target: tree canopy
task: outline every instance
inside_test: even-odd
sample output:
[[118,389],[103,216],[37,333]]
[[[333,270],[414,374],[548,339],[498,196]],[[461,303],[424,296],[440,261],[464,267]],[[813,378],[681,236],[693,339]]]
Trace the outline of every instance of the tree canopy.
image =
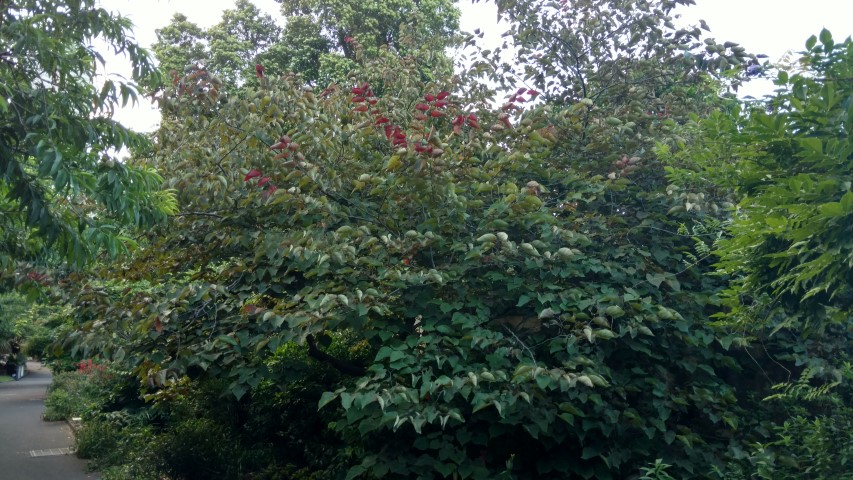
[[419,38],[431,46],[439,64],[447,71],[450,64],[441,51],[455,41],[454,37],[458,28],[459,12],[449,0],[435,0],[427,2],[397,1],[346,2],[281,1],[285,24],[279,26],[271,16],[264,14],[248,0],[237,0],[234,9],[226,10],[220,23],[206,30],[188,21],[184,14],[176,14],[169,25],[157,31],[158,37],[154,50],[163,69],[183,74],[185,68],[197,64],[221,79],[229,89],[256,78],[255,65],[260,63],[272,72],[298,71],[307,82],[324,84],[344,80],[349,70],[355,66],[355,49],[351,42],[358,41],[369,54],[386,45],[398,49],[403,47],[401,25],[411,24]]
[[[110,118],[116,107],[138,100],[138,86],[132,81],[149,81],[157,77],[146,51],[134,43],[128,33],[131,25],[128,20],[96,7],[94,1],[65,2],[42,0],[23,0],[0,3],[0,170],[0,266],[9,266],[16,262],[54,255],[80,265],[104,249],[114,254],[133,242],[122,234],[121,225],[149,225],[163,220],[174,204],[170,196],[160,190],[161,177],[148,167],[115,161],[115,150],[142,145],[146,141]],[[118,53],[128,56],[133,66],[133,80],[128,82],[105,76],[101,87],[94,84],[103,73],[104,60],[91,44],[101,39]]]

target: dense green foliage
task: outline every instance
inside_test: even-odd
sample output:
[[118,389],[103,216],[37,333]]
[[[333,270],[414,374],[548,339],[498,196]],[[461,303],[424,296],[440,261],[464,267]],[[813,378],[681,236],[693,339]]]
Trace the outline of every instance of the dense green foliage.
[[46,421],[69,420],[75,417],[91,416],[105,405],[109,399],[112,373],[103,365],[94,363],[90,361],[78,363],[76,370],[58,373],[54,377],[45,402],[45,410],[44,417]]
[[67,312],[69,308],[40,303],[34,303],[25,296],[15,291],[0,293],[0,358],[4,355],[13,363],[23,362],[27,357],[42,358],[49,358],[49,347],[56,339],[61,338],[62,331],[57,329],[56,316],[68,320],[67,316],[63,316],[61,312]]
[[[768,111],[752,110],[740,134],[740,141],[753,147],[753,156],[738,163],[736,187],[743,198],[730,230],[732,237],[721,245],[721,267],[725,273],[745,272],[732,291],[734,313],[740,322],[752,327],[770,325],[776,329],[789,328],[804,334],[819,333],[839,327],[845,330],[853,312],[853,189],[850,176],[853,151],[853,45],[849,40],[837,45],[825,30],[819,44],[814,36],[807,44],[808,49],[801,61],[807,72],[792,74],[781,72],[776,83],[784,91],[768,105]],[[736,298],[735,292],[750,292],[751,302]]]
[[[749,466],[759,478],[849,478],[847,463],[851,444],[844,430],[853,419],[847,406],[851,402],[850,375],[850,269],[851,187],[849,176],[852,149],[849,137],[853,91],[849,68],[853,67],[853,43],[849,40],[836,44],[826,30],[809,39],[799,63],[801,71],[779,71],[776,81],[777,93],[765,104],[747,105],[743,114],[738,110],[715,114],[689,127],[690,147],[674,155],[666,147],[659,150],[671,160],[672,191],[685,199],[684,209],[695,211],[698,217],[711,213],[710,202],[737,201],[724,234],[716,244],[719,260],[717,273],[731,280],[721,297],[726,310],[716,315],[716,327],[737,337],[774,389],[753,412],[758,424],[776,433],[772,439],[753,438],[757,443],[749,457]],[[732,478],[748,477],[740,465],[727,473]]]
[[[92,393],[78,447],[112,478],[659,478],[846,478],[850,417],[850,160],[853,42],[835,43],[827,31],[808,43],[799,72],[779,72],[777,94],[765,104],[744,105],[717,92],[742,82],[749,57],[738,45],[703,40],[700,28],[676,29],[670,14],[679,1],[577,1],[556,3],[497,2],[517,47],[514,76],[492,51],[455,76],[446,74],[427,27],[397,28],[397,16],[379,22],[384,37],[349,31],[352,15],[395,2],[285,2],[285,13],[301,16],[306,33],[341,48],[348,72],[324,88],[310,55],[286,66],[303,71],[275,76],[253,65],[285,35],[243,1],[208,33],[188,25],[161,30],[160,61],[190,64],[160,95],[164,116],[149,162],[176,193],[180,211],[167,226],[146,231],[134,256],[64,276],[60,291],[73,307],[74,330],[50,354],[100,358],[116,374]],[[183,50],[165,49],[165,36],[188,36]],[[420,2],[420,8],[440,8],[442,2]],[[57,386],[52,401],[68,399]]]
[[417,25],[413,29],[434,54],[431,66],[441,65],[444,72],[449,71],[450,63],[441,51],[453,43],[458,24],[459,13],[449,0],[414,1],[410,0],[389,0],[364,2],[303,0],[299,1],[281,0],[285,24],[280,27],[270,15],[264,14],[248,0],[237,0],[234,9],[226,10],[220,23],[206,30],[188,21],[184,14],[176,14],[169,25],[157,31],[158,40],[153,48],[163,70],[181,78],[186,68],[196,65],[205,69],[222,82],[227,90],[246,83],[256,83],[258,76],[254,65],[261,64],[269,73],[299,72],[305,82],[325,85],[333,81],[342,81],[355,65],[357,49],[353,42],[358,43],[371,54],[375,54],[378,48],[387,45],[399,50],[404,48],[405,28],[401,29],[401,24]]
[[18,342],[21,336],[21,330],[18,320],[23,317],[29,308],[29,304],[24,297],[16,293],[12,292],[0,294],[0,312],[2,312],[2,316],[0,316],[0,355],[9,355],[19,348]]
[[182,14],[176,14],[169,25],[157,31],[158,41],[153,48],[162,69],[167,72],[182,72],[190,65],[199,64],[220,77],[226,85],[233,86],[255,77],[254,67],[259,55],[279,43],[282,30],[269,15],[262,14],[256,6],[247,0],[238,0],[234,8],[224,11],[222,21],[206,31],[192,23]]
[[519,77],[543,93],[551,104],[568,105],[587,98],[595,103],[617,104],[621,106],[619,118],[636,111],[670,114],[671,110],[685,107],[696,111],[702,99],[684,99],[683,94],[707,79],[690,74],[697,69],[724,72],[733,67],[736,72],[752,57],[740,46],[732,42],[718,43],[711,38],[702,39],[702,30],[709,30],[707,25],[677,28],[672,12],[677,6],[695,4],[694,0],[643,1],[619,0],[594,0],[549,2],[497,0],[500,17],[509,23],[508,37],[516,48],[509,50],[515,60],[510,64],[501,61],[508,42],[488,53],[486,58],[501,71],[500,82]]
[[[159,189],[162,178],[149,167],[116,162],[112,151],[141,145],[145,140],[112,120],[111,115],[116,107],[138,99],[137,81],[156,81],[155,72],[147,54],[128,37],[129,21],[97,7],[94,1],[19,0],[0,2],[0,233],[0,269],[8,269],[23,261],[55,261],[57,257],[79,265],[90,260],[103,249],[114,255],[134,242],[120,230],[123,225],[148,225],[164,219],[174,206],[173,198]],[[127,55],[133,67],[133,82],[107,77],[100,88],[93,83],[105,62],[90,44],[95,41],[103,41],[118,53]]]
[[[76,416],[83,417],[83,426],[76,434],[79,456],[91,460],[91,467],[101,470],[103,479],[160,479],[166,476],[189,479],[222,478],[243,478],[251,472],[254,478],[274,479],[297,478],[318,480],[343,476],[354,453],[336,434],[323,431],[328,423],[335,420],[336,411],[317,414],[317,403],[322,393],[343,379],[332,367],[318,365],[308,358],[306,349],[288,343],[267,359],[266,365],[280,377],[291,379],[286,390],[271,381],[258,385],[253,402],[222,396],[222,381],[182,379],[159,391],[149,388],[139,389],[138,381],[126,373],[85,361],[80,363],[75,370],[57,375],[46,400],[46,419],[65,419]],[[348,360],[364,360],[363,349],[353,344],[351,337],[336,337],[329,350]]]

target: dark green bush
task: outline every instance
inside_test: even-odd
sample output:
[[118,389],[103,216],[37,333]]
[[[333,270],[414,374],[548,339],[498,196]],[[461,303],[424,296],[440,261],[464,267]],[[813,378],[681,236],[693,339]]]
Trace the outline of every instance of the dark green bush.
[[116,447],[124,432],[122,428],[100,418],[95,418],[86,422],[76,435],[76,449],[79,457],[85,459],[102,461],[109,465],[109,460],[114,454]]
[[[225,480],[321,480],[343,478],[352,456],[352,450],[330,426],[338,412],[330,408],[317,413],[317,404],[323,392],[342,379],[337,371],[309,357],[305,348],[288,342],[265,362],[270,377],[239,400],[226,392],[228,382],[220,380],[182,378],[142,404],[139,399],[138,380],[113,371],[112,381],[101,385],[97,396],[101,411],[87,420],[78,438],[78,450],[81,457],[91,459],[90,467],[101,470],[104,480],[169,478],[187,480],[215,478]],[[340,358],[355,362],[364,360],[365,346],[344,335],[335,334],[328,349]],[[80,373],[60,374],[55,399],[71,402]]]
[[[748,452],[735,452],[726,472],[720,472],[719,477],[731,480],[760,478],[770,480],[817,480],[830,479],[853,480],[853,391],[850,387],[853,376],[853,365],[848,361],[844,361],[840,369],[827,370],[834,380],[827,382],[822,380],[819,368],[804,368],[796,381],[779,384],[774,387],[776,393],[759,402],[753,412],[760,420],[760,429],[767,430],[765,440],[754,443]],[[823,342],[826,347],[831,342]]]
[[47,357],[50,348],[54,341],[50,333],[45,330],[40,330],[39,332],[27,339],[24,345],[24,352],[30,357],[36,359],[42,359]]
[[167,433],[159,441],[158,453],[164,460],[167,472],[173,477],[188,480],[200,480],[214,478],[226,479],[235,478],[236,464],[235,454],[236,448],[231,442],[226,427],[209,418],[190,418],[181,420]]
[[842,408],[835,415],[810,418],[799,416],[788,420],[779,430],[778,440],[769,445],[775,453],[777,461],[772,475],[765,478],[784,479],[827,479],[848,480],[853,479],[853,408]]
[[44,419],[48,421],[67,420],[73,417],[91,417],[101,410],[109,398],[110,385],[115,377],[104,370],[88,371],[79,370],[70,372],[63,372],[55,374],[45,400],[45,408]]
[[130,415],[125,412],[114,412],[106,414],[102,414],[86,422],[76,436],[78,457],[90,460],[89,468],[102,470],[102,479],[107,480],[113,479],[158,480],[163,479],[160,459],[155,450],[158,441],[151,426],[147,424],[145,415]]

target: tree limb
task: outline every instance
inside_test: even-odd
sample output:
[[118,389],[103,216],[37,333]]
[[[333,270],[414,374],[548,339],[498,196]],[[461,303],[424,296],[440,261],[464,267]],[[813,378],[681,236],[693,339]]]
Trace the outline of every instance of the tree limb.
[[315,342],[313,335],[308,335],[306,340],[308,348],[308,352],[309,356],[315,359],[329,364],[342,373],[353,376],[364,376],[368,371],[363,366],[351,363],[334,357],[319,349]]

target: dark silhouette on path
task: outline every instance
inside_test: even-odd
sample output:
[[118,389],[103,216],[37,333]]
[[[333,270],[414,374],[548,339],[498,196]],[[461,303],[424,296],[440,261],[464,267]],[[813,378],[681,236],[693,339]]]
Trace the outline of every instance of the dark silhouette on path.
[[[0,383],[0,480],[93,480],[98,478],[96,474],[85,473],[85,462],[72,455],[63,454],[55,455],[59,449],[71,447],[73,443],[71,431],[65,422],[44,422],[41,418],[44,408],[44,399],[47,388],[51,381],[51,375],[48,369],[35,362],[28,362],[28,375],[18,381]],[[32,456],[33,451],[42,456]]]

